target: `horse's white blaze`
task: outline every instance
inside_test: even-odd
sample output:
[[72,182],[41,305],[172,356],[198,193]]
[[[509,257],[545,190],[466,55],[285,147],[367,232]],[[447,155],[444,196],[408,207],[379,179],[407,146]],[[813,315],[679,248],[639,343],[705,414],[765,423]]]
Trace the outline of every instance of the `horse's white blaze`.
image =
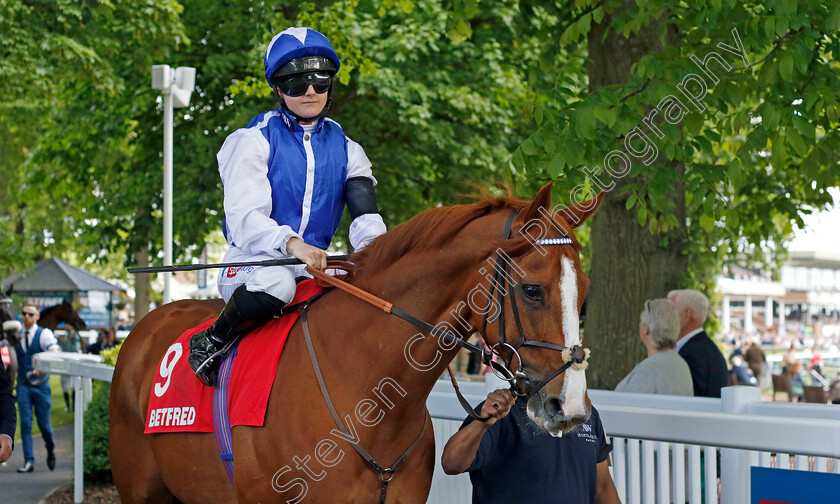
[[[577,276],[573,261],[564,256],[561,263],[562,267],[561,280],[559,285],[562,298],[562,323],[565,340],[565,346],[570,347],[580,344],[578,301],[578,295]],[[563,412],[566,417],[585,416],[586,412],[585,396],[586,386],[585,370],[576,370],[570,367],[565,371],[565,375],[562,394],[564,398]]]

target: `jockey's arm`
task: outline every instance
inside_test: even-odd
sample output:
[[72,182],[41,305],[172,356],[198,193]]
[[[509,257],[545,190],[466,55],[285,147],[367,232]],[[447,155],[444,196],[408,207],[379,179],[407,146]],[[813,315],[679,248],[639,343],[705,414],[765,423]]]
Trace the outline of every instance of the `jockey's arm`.
[[349,234],[351,244],[356,251],[362,249],[372,240],[386,231],[385,225],[379,212],[374,186],[374,181],[370,178],[362,176],[347,179],[345,190],[345,197],[352,220],[350,227]]
[[241,129],[228,136],[217,156],[220,174],[224,188],[224,202],[225,220],[229,241],[248,254],[267,254],[277,258],[282,258],[289,254],[287,247],[289,240],[293,238],[303,239],[288,225],[279,225],[270,217],[272,206],[271,186],[267,183],[268,169],[269,145],[258,130]]
[[363,248],[376,237],[386,232],[386,227],[379,213],[377,201],[374,187],[377,183],[372,171],[371,163],[360,145],[347,137],[348,166],[345,187],[345,200],[352,220],[349,231],[349,237],[351,245],[357,251]]

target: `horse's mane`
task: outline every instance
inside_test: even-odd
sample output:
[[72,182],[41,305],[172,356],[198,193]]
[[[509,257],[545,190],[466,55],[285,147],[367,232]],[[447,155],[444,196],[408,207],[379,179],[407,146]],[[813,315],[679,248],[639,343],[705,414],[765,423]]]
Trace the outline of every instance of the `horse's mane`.
[[[380,270],[388,267],[411,251],[423,251],[433,249],[448,241],[472,221],[502,209],[523,209],[532,202],[508,196],[497,197],[487,194],[478,194],[470,197],[479,200],[475,203],[434,208],[425,211],[397,226],[375,239],[372,243],[351,258],[355,265],[353,277],[359,272]],[[504,241],[500,235],[498,239],[499,245],[509,254],[514,257],[526,251],[532,244],[526,239],[522,237]],[[569,229],[569,237],[575,237],[570,226],[563,226]]]
[[55,311],[60,307],[62,306],[61,304],[57,304],[46,308],[41,311],[40,313],[40,317],[43,317],[48,315]]
[[[66,305],[70,305],[66,300],[55,305],[48,307],[44,309],[40,312],[40,317],[42,318],[49,315],[53,313],[53,312],[62,313],[58,311]],[[71,304],[70,311],[74,313],[74,311]]]

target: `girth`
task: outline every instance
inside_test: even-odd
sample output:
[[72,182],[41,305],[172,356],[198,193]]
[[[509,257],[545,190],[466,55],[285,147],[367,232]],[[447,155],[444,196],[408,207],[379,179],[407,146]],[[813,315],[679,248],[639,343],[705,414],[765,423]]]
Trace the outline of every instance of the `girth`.
[[418,445],[425,435],[429,416],[424,412],[424,423],[419,435],[403,454],[389,467],[384,467],[366,450],[357,442],[353,440],[351,435],[338,414],[326,386],[315,352],[309,328],[306,310],[311,299],[301,305],[298,309],[305,340],[319,387],[332,417],[337,426],[354,449],[377,473],[380,480],[380,494],[379,503],[384,504],[386,500],[388,487],[396,471],[405,461]]

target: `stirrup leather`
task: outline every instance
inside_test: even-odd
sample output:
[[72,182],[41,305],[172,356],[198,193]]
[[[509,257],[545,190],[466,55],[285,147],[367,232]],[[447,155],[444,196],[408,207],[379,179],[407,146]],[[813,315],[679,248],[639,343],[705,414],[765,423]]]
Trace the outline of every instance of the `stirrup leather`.
[[205,359],[200,365],[193,370],[198,379],[206,386],[214,386],[216,381],[216,375],[224,355],[229,351],[231,347],[239,341],[241,334],[238,334],[231,339],[218,350]]

